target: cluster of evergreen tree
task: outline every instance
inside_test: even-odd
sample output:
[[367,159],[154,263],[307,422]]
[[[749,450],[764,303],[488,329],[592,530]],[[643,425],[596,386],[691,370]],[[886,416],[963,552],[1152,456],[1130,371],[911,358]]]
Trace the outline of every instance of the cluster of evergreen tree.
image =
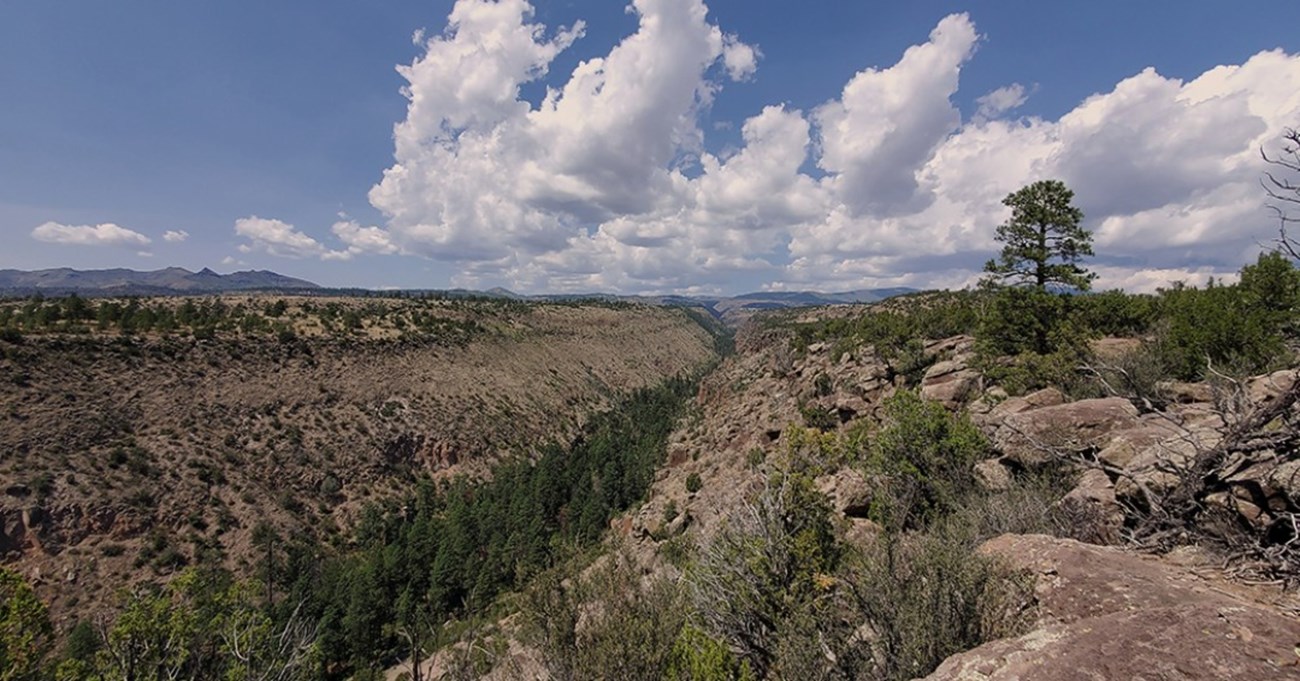
[[794,349],[803,350],[815,342],[834,343],[833,354],[870,346],[900,373],[918,378],[924,369],[923,340],[962,334],[974,335],[986,369],[995,378],[1025,389],[1060,381],[1088,360],[1088,341],[1107,336],[1140,339],[1156,374],[1183,380],[1203,380],[1212,370],[1236,374],[1260,373],[1286,364],[1300,338],[1300,272],[1285,255],[1268,251],[1241,269],[1239,282],[1231,284],[1211,280],[1203,287],[1176,284],[1152,294],[1135,294],[1114,290],[1098,293],[1042,291],[1030,286],[917,294],[888,302],[863,315],[792,325]]
[[282,342],[296,339],[294,318],[313,321],[328,333],[345,336],[365,329],[368,323],[394,326],[404,337],[434,337],[444,342],[463,343],[488,331],[475,317],[480,313],[497,314],[528,309],[525,303],[507,305],[490,298],[480,301],[411,298],[400,304],[371,300],[349,306],[336,301],[304,302],[292,311],[284,299],[265,300],[260,303],[232,303],[219,298],[171,300],[138,298],[90,300],[74,294],[55,298],[36,297],[0,303],[0,339],[20,342],[22,334],[116,332],[125,336],[149,334],[188,334],[199,339],[211,339],[222,334],[278,337]]
[[451,617],[473,614],[571,550],[599,539],[613,516],[642,500],[662,459],[668,435],[695,383],[678,377],[657,388],[637,392],[619,408],[595,417],[572,447],[546,446],[535,462],[520,460],[495,467],[490,480],[477,482],[461,478],[440,487],[425,479],[410,498],[367,510],[356,530],[357,551],[342,559],[322,563],[303,550],[295,548],[275,577],[285,591],[282,608],[304,603],[306,612],[322,622],[322,648],[330,652],[330,663],[339,668],[362,668],[375,663],[389,663],[412,653],[411,646],[426,647],[439,624]]

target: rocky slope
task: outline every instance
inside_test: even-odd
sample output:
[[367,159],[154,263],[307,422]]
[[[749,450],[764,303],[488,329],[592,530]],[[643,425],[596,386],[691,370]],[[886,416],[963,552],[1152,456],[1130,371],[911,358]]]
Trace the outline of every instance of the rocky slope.
[[[1075,468],[1076,486],[1055,505],[1072,521],[1074,534],[1099,543],[1122,544],[1146,495],[1167,492],[1178,481],[1174,474],[1195,452],[1218,446],[1256,409],[1281,399],[1295,385],[1295,369],[1228,385],[1166,384],[1161,387],[1170,402],[1158,410],[1140,409],[1120,396],[1075,400],[1054,388],[1012,398],[973,367],[973,340],[965,336],[924,343],[925,370],[912,382],[897,368],[865,348],[843,351],[821,342],[795,352],[783,333],[751,324],[737,338],[738,350],[702,386],[693,418],[677,431],[648,503],[615,525],[616,534],[626,537],[652,571],[667,569],[663,557],[680,535],[693,542],[706,539],[761,484],[764,462],[783,455],[808,456],[807,425],[840,433],[876,416],[882,400],[905,386],[954,410],[967,410],[989,438],[996,456],[978,464],[975,475],[988,489],[1001,489],[1016,475],[1057,462],[1063,457],[1096,463]],[[982,551],[1034,580],[1033,598],[1022,605],[1032,624],[1024,635],[994,641],[951,658],[930,678],[938,680],[1300,678],[1300,600],[1278,582],[1260,584],[1225,571],[1221,554],[1191,546],[1162,556],[1044,536],[1007,535],[989,542]],[[1219,520],[1266,535],[1300,511],[1300,477],[1293,453],[1257,448],[1231,455],[1222,490],[1206,499]],[[818,478],[818,486],[829,497],[847,541],[875,532],[866,516],[872,493],[870,482],[850,467]],[[1107,341],[1100,350],[1123,343]]]
[[[693,528],[692,533],[706,536],[764,478],[764,463],[801,450],[800,435],[812,422],[828,430],[846,430],[862,420],[874,420],[883,400],[908,385],[906,377],[868,349],[835,355],[828,344],[815,344],[803,352],[794,351],[786,334],[750,324],[737,335],[737,352],[707,378],[700,389],[693,418],[675,433],[669,447],[667,467],[661,471],[648,501],[634,517],[625,521],[620,529],[647,542]],[[966,390],[973,396],[978,387],[978,378],[964,366],[973,342],[967,336],[928,342],[924,350],[935,366],[917,389],[928,399],[945,399]],[[823,478],[820,482],[848,523],[862,520],[858,502],[866,491],[860,476],[847,469],[840,474]],[[689,491],[686,481],[694,475],[700,479],[699,490]],[[663,525],[669,506],[678,511],[677,519]]]
[[250,569],[254,529],[264,521],[284,539],[299,533],[321,540],[338,539],[361,505],[404,489],[420,474],[481,470],[493,457],[526,452],[541,442],[568,440],[587,416],[621,394],[703,366],[715,356],[712,336],[683,311],[669,308],[529,305],[472,310],[483,333],[445,345],[433,339],[400,338],[377,327],[344,338],[301,328],[292,336],[249,335],[201,340],[176,335],[127,338],[53,333],[0,343],[0,406],[7,420],[0,441],[0,557],[28,575],[57,615],[90,614],[119,588],[141,578],[163,576],[206,555],[218,555],[233,568]]
[[[840,538],[850,545],[873,547],[884,529],[869,518],[876,483],[859,465],[846,465],[834,448],[863,432],[870,439],[888,397],[909,388],[951,410],[966,412],[990,442],[989,457],[974,465],[975,481],[994,497],[1069,459],[1064,488],[1055,483],[1029,508],[1013,508],[1020,495],[986,508],[1012,516],[1021,512],[1035,529],[994,531],[1059,531],[1070,539],[1034,534],[1006,534],[986,542],[980,552],[997,559],[1024,591],[1006,607],[1007,628],[982,639],[987,643],[948,658],[930,678],[940,680],[1300,678],[1295,645],[1300,644],[1300,599],[1277,584],[1242,579],[1244,564],[1225,571],[1221,545],[1198,546],[1185,536],[1181,548],[1157,554],[1125,547],[1139,520],[1144,495],[1169,489],[1169,473],[1197,452],[1231,441],[1252,410],[1284,400],[1294,384],[1294,369],[1233,384],[1164,384],[1159,408],[1123,397],[1070,396],[1055,387],[1013,397],[976,368],[973,338],[962,336],[922,341],[917,354],[884,359],[869,347],[834,342],[794,343],[788,325],[753,323],[743,328],[736,338],[737,351],[704,380],[692,408],[670,438],[666,459],[643,506],[612,521],[610,552],[598,561],[633,560],[647,584],[659,578],[689,585],[691,553],[706,545],[753,496],[776,465],[817,470],[816,487],[828,497]],[[1259,448],[1249,440],[1245,451],[1232,453],[1222,491],[1205,500],[1217,515],[1206,516],[1265,536],[1300,510],[1294,451]],[[488,637],[503,650],[488,678],[548,678],[544,656],[512,616]],[[456,648],[425,662],[432,679],[455,668]],[[841,307],[794,313],[808,320],[868,313]],[[1107,339],[1096,347],[1099,357],[1134,346],[1129,339]],[[1015,526],[1020,518],[993,519],[992,526]],[[593,614],[603,607],[597,602],[585,605]],[[395,679],[409,667],[389,670]],[[824,632],[844,623],[828,622]]]

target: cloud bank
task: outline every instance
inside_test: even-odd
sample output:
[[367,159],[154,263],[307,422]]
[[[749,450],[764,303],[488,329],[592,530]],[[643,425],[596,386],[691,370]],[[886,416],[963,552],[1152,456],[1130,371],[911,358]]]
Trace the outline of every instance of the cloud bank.
[[[639,27],[603,56],[584,61],[555,81],[548,79],[552,61],[584,35],[583,24],[552,29],[538,24],[527,0],[458,0],[441,35],[418,36],[423,54],[397,71],[406,79],[407,115],[394,129],[395,161],[370,193],[370,202],[388,218],[382,228],[341,221],[332,228],[342,247],[333,250],[282,221],[247,218],[235,226],[250,249],[283,256],[345,260],[360,254],[415,255],[449,263],[460,272],[452,283],[471,286],[505,285],[527,290],[694,291],[736,288],[738,280],[779,288],[842,289],[884,285],[959,286],[971,281],[996,247],[992,233],[1008,214],[1000,202],[1007,193],[1038,179],[1059,178],[1073,188],[1095,238],[1100,285],[1148,289],[1179,279],[1194,281],[1234,272],[1270,237],[1271,224],[1260,187],[1260,147],[1272,147],[1285,126],[1300,123],[1300,56],[1263,51],[1242,64],[1221,66],[1186,82],[1146,69],[1087,99],[1057,120],[1014,115],[1033,91],[1015,82],[980,96],[968,120],[953,102],[964,67],[976,54],[981,38],[969,15],[948,15],[892,65],[860,70],[827,102],[807,112],[774,103],[743,122],[741,148],[722,156],[707,152],[701,120],[726,83],[755,77],[763,53],[710,21],[703,0],[632,0]],[[541,79],[556,83],[536,105],[521,97],[521,86]]]

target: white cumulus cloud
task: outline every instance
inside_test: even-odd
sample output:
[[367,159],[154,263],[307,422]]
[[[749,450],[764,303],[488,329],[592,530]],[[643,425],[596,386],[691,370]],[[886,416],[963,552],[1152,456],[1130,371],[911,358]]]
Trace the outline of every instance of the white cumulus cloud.
[[106,223],[95,225],[72,226],[53,222],[46,222],[33,229],[31,236],[36,240],[48,243],[79,245],[99,245],[137,247],[146,246],[151,243],[151,239],[141,233],[125,228],[113,223]]
[[163,233],[163,241],[171,243],[178,243],[186,241],[189,237],[189,233],[183,230],[169,230]]
[[1027,93],[1022,85],[1018,83],[1013,84],[996,89],[976,99],[977,107],[976,118],[986,120],[1003,114],[1019,107],[1027,101]]
[[947,136],[957,130],[961,122],[960,112],[949,100],[958,88],[960,69],[973,53],[977,39],[974,25],[965,14],[946,16],[932,31],[928,42],[908,48],[897,65],[881,70],[869,68],[856,74],[846,85],[839,100],[827,103],[815,113],[823,141],[819,166],[829,174],[827,180],[842,208],[852,216],[863,215],[885,217],[924,208],[934,198],[917,174]]
[[400,249],[391,241],[391,236],[387,231],[375,226],[364,227],[355,221],[349,220],[334,223],[332,230],[336,237],[347,246],[347,252],[353,255],[366,254],[390,255],[399,253]]
[[1096,237],[1098,284],[1148,289],[1178,278],[1196,281],[1233,272],[1267,239],[1272,226],[1262,205],[1260,146],[1271,147],[1284,127],[1300,121],[1300,57],[1276,50],[1181,81],[1143,68],[1056,119],[1014,115],[1030,95],[1017,83],[983,94],[966,120],[953,99],[982,38],[965,13],[945,17],[892,65],[864,66],[828,101],[808,113],[774,104],[743,123],[741,147],[721,156],[707,153],[700,121],[726,82],[754,76],[761,52],[711,22],[703,0],[633,0],[639,26],[603,56],[587,59],[559,77],[535,106],[519,95],[521,86],[547,77],[555,57],[583,36],[583,24],[553,30],[541,25],[526,0],[458,0],[443,33],[417,37],[423,54],[399,71],[407,81],[408,115],[394,128],[395,159],[369,197],[387,219],[383,228],[342,221],[332,229],[343,248],[336,251],[283,223],[260,220],[250,247],[293,257],[345,259],[361,254],[413,254],[456,263],[461,285],[506,284],[524,289],[709,290],[734,288],[738,280],[778,288],[852,288],[889,285],[958,286],[971,282],[996,247],[994,228],[1008,216],[1001,198],[1036,179],[1061,178],[1072,188]]
[[[460,0],[452,13],[446,33],[427,39],[424,55],[400,71],[407,79],[408,117],[395,128],[396,162],[370,194],[372,203],[389,217],[387,232],[401,250],[462,263],[467,281],[481,273],[508,273],[515,281],[538,276],[537,286],[615,286],[593,263],[613,256],[635,266],[629,281],[652,276],[653,262],[680,260],[681,254],[653,252],[657,246],[683,245],[684,230],[667,222],[690,210],[694,193],[679,164],[698,155],[703,143],[698,118],[721,86],[714,73],[740,79],[752,75],[759,52],[707,21],[707,9],[701,0],[636,0],[631,7],[639,15],[639,28],[602,57],[583,61],[534,108],[519,98],[518,87],[545,74],[552,59],[581,34],[581,25],[551,34],[531,21],[532,7],[521,0],[499,2]],[[449,84],[481,81],[495,84],[472,87],[465,96]]]
[[300,231],[291,224],[275,219],[266,219],[254,216],[236,220],[235,233],[250,240],[240,247],[241,252],[264,252],[273,256],[298,259],[316,257],[326,260],[346,260],[352,256],[346,251],[332,251],[314,238]]

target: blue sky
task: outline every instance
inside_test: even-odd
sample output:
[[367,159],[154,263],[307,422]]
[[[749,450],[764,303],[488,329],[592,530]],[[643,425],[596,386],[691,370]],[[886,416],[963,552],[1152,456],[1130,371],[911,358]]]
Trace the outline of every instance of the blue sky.
[[1221,2],[933,3],[638,0],[633,8],[609,1],[463,0],[451,25],[452,2],[390,0],[317,2],[14,0],[0,4],[0,267],[267,268],[331,285],[382,287],[507,286],[523,290],[713,291],[963,285],[989,256],[1004,194],[1045,175],[1063,177],[1074,187],[1096,233],[1101,284],[1136,289],[1234,272],[1276,228],[1263,206],[1256,149],[1300,121],[1300,40],[1271,6]]

